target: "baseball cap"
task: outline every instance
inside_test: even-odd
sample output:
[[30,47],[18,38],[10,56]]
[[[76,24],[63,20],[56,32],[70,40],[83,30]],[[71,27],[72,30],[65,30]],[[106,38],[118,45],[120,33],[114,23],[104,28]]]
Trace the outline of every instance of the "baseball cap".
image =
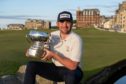
[[58,15],[57,22],[60,21],[66,20],[69,21],[73,21],[73,18],[71,13],[67,11],[62,11],[64,12],[60,12]]

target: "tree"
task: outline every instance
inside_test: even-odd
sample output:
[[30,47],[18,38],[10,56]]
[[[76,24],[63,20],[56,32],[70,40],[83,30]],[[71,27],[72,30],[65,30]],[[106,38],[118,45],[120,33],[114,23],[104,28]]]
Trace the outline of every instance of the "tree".
[[76,23],[76,20],[73,20],[73,23]]

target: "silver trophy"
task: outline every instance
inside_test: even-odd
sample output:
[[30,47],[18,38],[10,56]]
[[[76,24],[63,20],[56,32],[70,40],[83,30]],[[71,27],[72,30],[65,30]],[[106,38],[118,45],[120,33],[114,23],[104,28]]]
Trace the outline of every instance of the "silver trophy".
[[31,30],[26,36],[27,40],[32,43],[32,44],[28,50],[27,51],[26,55],[27,57],[40,58],[41,56],[41,59],[44,53],[44,48],[49,48],[48,41],[49,36],[48,33],[39,31]]

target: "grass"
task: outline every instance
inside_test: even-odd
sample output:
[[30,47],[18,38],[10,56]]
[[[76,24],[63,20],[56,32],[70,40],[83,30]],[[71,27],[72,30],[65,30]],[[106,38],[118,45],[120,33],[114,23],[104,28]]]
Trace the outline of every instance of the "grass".
[[126,47],[125,41],[126,43],[126,34],[123,34],[115,32],[102,31],[93,29],[87,29],[80,31],[81,30],[77,30],[77,31],[82,37],[84,41],[84,66],[83,66],[85,70],[85,78],[86,78],[94,74],[99,71],[104,67],[107,66],[126,58],[125,53],[126,48],[125,45]]
[[[85,80],[86,79],[99,71],[104,68],[104,67],[112,64],[126,58],[125,54],[126,46],[126,34],[116,33],[118,32],[112,32],[102,31],[94,29],[90,28],[92,29],[78,29],[73,31],[77,32],[82,38],[84,43],[84,47],[83,62],[83,67],[85,76]],[[11,74],[15,74],[19,67],[29,61],[25,56],[25,52],[26,50],[30,45],[26,40],[26,38],[25,37],[28,32],[27,30],[22,30],[24,31],[0,31],[0,68],[0,75]],[[52,31],[54,30],[42,30],[48,32]]]

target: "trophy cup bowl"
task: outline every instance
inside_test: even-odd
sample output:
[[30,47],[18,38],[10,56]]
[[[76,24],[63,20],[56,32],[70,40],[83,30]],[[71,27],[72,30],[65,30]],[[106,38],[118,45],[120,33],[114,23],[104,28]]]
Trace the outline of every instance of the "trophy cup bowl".
[[41,59],[44,52],[44,48],[46,45],[46,48],[48,44],[48,40],[49,36],[48,33],[40,31],[31,30],[26,36],[27,40],[32,43],[32,44],[28,50],[27,51],[26,56],[29,57],[36,58],[40,58],[41,56]]
[[49,36],[46,32],[37,31],[33,30],[31,30],[26,36],[27,38],[33,42],[34,41],[46,42],[48,40]]

